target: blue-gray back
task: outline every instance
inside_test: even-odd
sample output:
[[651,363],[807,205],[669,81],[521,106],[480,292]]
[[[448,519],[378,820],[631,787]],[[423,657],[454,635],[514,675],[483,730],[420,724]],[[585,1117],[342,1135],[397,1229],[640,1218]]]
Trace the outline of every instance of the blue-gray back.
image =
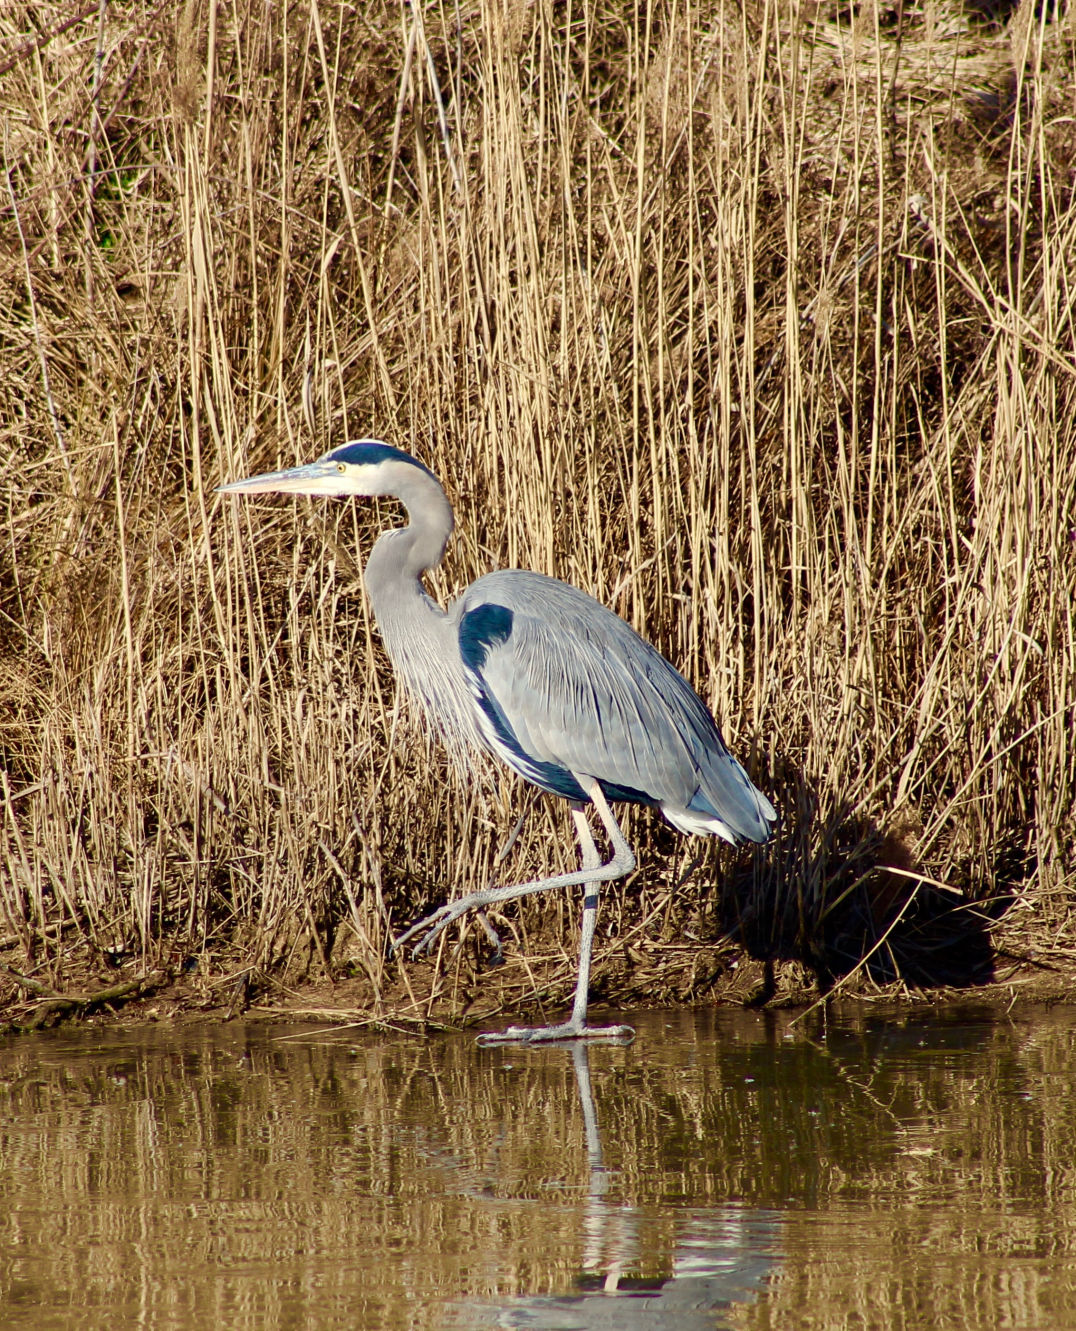
[[[533,572],[506,570],[485,575],[470,586],[448,613],[457,631],[461,658],[479,711],[478,722],[487,745],[518,772],[542,788],[571,799],[585,799],[573,772],[598,778],[608,798],[660,806],[675,825],[689,831],[718,831],[732,839],[764,840],[774,811],[727,749],[709,710],[684,678],[622,619],[578,588]],[[694,825],[713,816],[715,826]]]

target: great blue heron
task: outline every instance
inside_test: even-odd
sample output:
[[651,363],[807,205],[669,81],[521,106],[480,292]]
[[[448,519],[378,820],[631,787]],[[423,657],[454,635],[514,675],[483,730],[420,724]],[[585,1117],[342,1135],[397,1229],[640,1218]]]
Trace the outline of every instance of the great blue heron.
[[[453,524],[452,508],[437,478],[417,459],[377,440],[349,442],[307,465],[252,477],[219,487],[225,493],[398,497],[407,510],[410,525],[381,534],[367,561],[364,583],[388,653],[405,687],[450,747],[486,749],[540,789],[568,799],[581,848],[581,870],[516,885],[480,890],[442,907],[397,938],[397,948],[423,932],[415,952],[429,947],[448,925],[466,912],[549,889],[585,885],[577,985],[571,1017],[561,1025],[515,1028],[481,1037],[485,1043],[591,1038],[630,1039],[630,1026],[595,1028],[586,1024],[590,963],[600,883],[623,877],[635,868],[635,858],[608,804],[616,800],[656,807],[682,833],[721,836],[731,843],[767,841],[776,818],[775,809],[729,752],[709,710],[683,677],[621,618],[577,588],[537,573],[512,569],[490,573],[473,582],[446,612],[423,589],[422,574],[440,564]],[[602,864],[584,812],[593,803],[607,832],[613,855]]]

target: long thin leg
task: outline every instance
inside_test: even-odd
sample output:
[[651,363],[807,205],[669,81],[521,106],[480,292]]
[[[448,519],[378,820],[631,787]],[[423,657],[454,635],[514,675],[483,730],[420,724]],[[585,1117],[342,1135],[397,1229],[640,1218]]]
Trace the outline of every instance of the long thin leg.
[[416,935],[426,931],[414,946],[416,955],[430,948],[445,928],[470,910],[524,897],[533,893],[592,882],[605,882],[624,876],[633,870],[636,862],[633,852],[623,836],[597,782],[586,776],[576,776],[593,798],[612,842],[614,853],[609,862],[594,869],[587,868],[518,885],[480,890],[445,905],[410,927],[392,943],[395,950],[410,942]]
[[[570,1022],[580,1025],[585,1024],[589,990],[589,979],[593,940],[596,928],[598,901],[598,883],[589,880],[584,888],[584,894],[577,985]],[[601,862],[583,807],[573,804],[572,814],[581,848],[581,868],[592,870],[599,867]]]
[[591,1029],[585,1023],[591,954],[596,921],[598,884],[625,876],[635,868],[635,857],[624,837],[597,781],[587,775],[575,774],[582,788],[588,792],[602,819],[613,850],[610,860],[602,864],[581,807],[573,807],[573,815],[582,850],[582,868],[577,871],[509,887],[486,889],[447,904],[409,929],[394,942],[399,948],[425,929],[415,948],[416,953],[428,948],[448,925],[470,910],[552,889],[586,884],[581,941],[579,975],[572,1015],[568,1022],[558,1026],[535,1028],[510,1028],[504,1032],[481,1037],[483,1043],[550,1040],[579,1038],[628,1039],[634,1034],[630,1027]]
[[[582,805],[572,803],[572,814],[581,848],[582,871],[592,874],[585,884],[577,984],[572,1013],[568,1021],[559,1025],[540,1027],[510,1027],[502,1032],[487,1033],[479,1036],[478,1042],[483,1045],[520,1042],[531,1043],[565,1040],[625,1041],[635,1036],[631,1026],[588,1027],[586,1023],[592,950],[597,918],[599,881],[594,872],[604,869]],[[599,787],[595,784],[595,801],[615,847],[612,863],[616,861],[617,841],[626,849],[634,865],[634,858]]]

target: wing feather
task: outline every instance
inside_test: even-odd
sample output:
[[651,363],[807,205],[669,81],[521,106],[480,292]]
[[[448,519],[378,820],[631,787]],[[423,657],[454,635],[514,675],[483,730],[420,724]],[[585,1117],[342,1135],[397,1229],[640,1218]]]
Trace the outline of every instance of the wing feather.
[[578,589],[538,574],[509,569],[476,580],[453,607],[463,662],[475,696],[479,725],[487,745],[527,779],[567,798],[584,798],[573,772],[597,777],[609,797],[660,806],[669,820],[686,832],[717,832],[730,840],[765,840],[776,814],[727,749],[708,709],[679,673],[618,616]]

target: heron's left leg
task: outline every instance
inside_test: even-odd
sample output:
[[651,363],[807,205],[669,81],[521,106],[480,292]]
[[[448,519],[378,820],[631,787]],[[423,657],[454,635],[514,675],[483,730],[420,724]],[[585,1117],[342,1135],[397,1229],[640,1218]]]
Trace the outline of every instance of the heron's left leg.
[[529,895],[537,892],[589,883],[599,883],[625,876],[635,868],[635,858],[619,827],[597,782],[589,777],[576,774],[580,784],[590,795],[599,811],[613,847],[613,856],[603,864],[518,885],[480,890],[445,905],[410,927],[392,943],[394,950],[403,946],[418,934],[424,934],[415,945],[416,954],[428,949],[447,926],[469,911]]

